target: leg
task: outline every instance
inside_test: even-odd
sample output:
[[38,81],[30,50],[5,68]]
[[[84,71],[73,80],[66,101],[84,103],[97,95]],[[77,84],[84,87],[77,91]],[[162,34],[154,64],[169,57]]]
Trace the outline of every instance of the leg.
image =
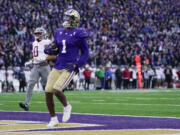
[[107,79],[106,82],[106,89],[109,89],[109,79]]
[[19,92],[21,92],[21,82],[19,80]]
[[23,92],[25,92],[25,87],[24,84],[22,90],[23,88]]
[[63,105],[65,107],[67,106],[67,102],[66,97],[62,91],[63,89],[67,87],[75,75],[74,71],[73,73],[72,71],[71,73],[65,70],[64,69],[56,82],[54,86],[54,91],[55,95]]
[[59,70],[54,69],[49,73],[47,83],[45,89],[46,104],[51,117],[51,119],[48,125],[46,126],[48,127],[52,127],[57,126],[59,122],[55,113],[55,111],[54,106],[55,108],[53,97],[53,87],[55,83],[60,75],[61,74],[57,71]]
[[33,91],[35,85],[39,79],[40,75],[39,77],[39,73],[37,67],[33,68],[33,69],[31,73],[30,78],[27,89],[26,96],[26,102],[25,103],[29,105],[32,95]]
[[112,89],[112,78],[110,78],[109,83],[109,88]]
[[85,77],[85,80],[84,89],[87,90],[87,79]]
[[26,102],[24,103],[20,102],[19,105],[19,106],[25,110],[26,111],[30,110],[29,109],[29,106],[28,108],[30,101],[30,100],[32,96],[33,89],[36,83],[39,78],[39,74],[37,69],[38,68],[34,67],[31,72],[30,77],[30,79],[28,83],[28,86],[26,94]]
[[40,67],[41,69],[40,68],[40,73],[41,81],[40,81],[44,91],[45,89],[45,87],[47,82],[47,78],[50,72],[50,68],[49,65]]
[[67,100],[65,94],[61,91],[55,90],[54,88],[54,93],[55,95],[62,104],[65,108],[67,105]]
[[124,89],[127,89],[127,86],[126,79],[124,79]]
[[63,89],[67,87],[75,75],[75,72],[71,72],[71,73],[66,70],[62,70],[61,74],[60,75],[53,88],[54,88],[54,92],[59,101],[63,104],[64,108],[63,116],[62,118],[62,122],[66,122],[70,119],[71,109],[72,108],[70,104],[68,104],[66,97],[62,91]]
[[51,119],[48,125],[46,126],[51,127],[53,127],[58,125],[57,115],[56,117],[55,113],[54,106],[52,95],[53,97],[53,94],[48,94],[50,93],[54,93],[59,100],[63,105],[64,107],[64,111],[62,120],[63,122],[67,122],[69,120],[71,112],[71,105],[68,105],[66,98],[66,97],[62,91],[70,82],[75,74],[74,72],[70,73],[68,71],[64,70],[59,70],[53,69],[50,73],[48,77],[48,79],[45,91],[46,91],[46,102],[50,115],[51,115]]
[[59,122],[57,116],[56,117],[54,106],[53,93],[45,92],[46,96],[46,104],[51,117],[51,119],[47,126],[48,128],[52,128],[53,127],[58,126]]
[[123,81],[123,89],[126,89],[125,80],[124,78]]
[[66,97],[62,91],[56,90],[55,89],[55,94],[59,101],[63,104],[64,108],[62,120],[63,123],[66,123],[70,118],[72,106],[68,103]]
[[55,117],[56,115],[55,116],[54,102],[53,97],[53,93],[45,92],[46,98],[46,104],[51,117]]
[[103,89],[104,79],[105,78],[100,78],[101,84],[101,89]]
[[55,116],[54,104],[53,97],[53,87],[55,83],[58,79],[59,75],[60,77],[60,72],[59,74],[58,70],[54,69],[49,73],[48,77],[47,82],[45,89],[46,99],[46,104],[49,112],[51,116],[51,117]]
[[87,90],[89,90],[90,80],[90,78],[88,78],[87,81]]

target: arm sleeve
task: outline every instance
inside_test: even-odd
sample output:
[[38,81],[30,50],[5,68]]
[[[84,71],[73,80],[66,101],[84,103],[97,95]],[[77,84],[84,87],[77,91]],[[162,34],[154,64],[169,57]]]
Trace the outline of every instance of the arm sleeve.
[[78,68],[83,66],[87,61],[89,57],[89,50],[87,42],[85,38],[84,37],[82,38],[81,39],[79,46],[81,51],[81,55],[77,63]]

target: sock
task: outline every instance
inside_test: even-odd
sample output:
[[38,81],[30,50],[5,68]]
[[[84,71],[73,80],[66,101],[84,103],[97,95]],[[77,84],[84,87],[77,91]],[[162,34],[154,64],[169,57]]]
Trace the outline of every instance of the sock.
[[57,120],[57,116],[53,116],[55,117],[51,117],[51,120]]

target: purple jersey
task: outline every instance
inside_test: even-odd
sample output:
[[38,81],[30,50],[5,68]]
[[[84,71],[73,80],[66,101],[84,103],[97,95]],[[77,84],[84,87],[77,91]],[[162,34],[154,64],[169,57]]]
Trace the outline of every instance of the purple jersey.
[[77,28],[69,30],[67,33],[64,28],[60,28],[56,30],[54,37],[54,41],[56,45],[57,45],[59,49],[59,53],[55,64],[54,67],[55,68],[59,70],[64,69],[71,69],[75,64],[78,68],[84,65],[88,59],[89,55],[89,51],[87,41],[86,42],[87,33],[82,29],[77,29]]

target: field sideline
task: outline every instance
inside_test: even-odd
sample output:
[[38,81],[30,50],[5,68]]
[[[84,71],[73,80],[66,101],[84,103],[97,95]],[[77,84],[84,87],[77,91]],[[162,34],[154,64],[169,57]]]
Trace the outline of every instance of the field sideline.
[[[73,108],[72,113],[79,113],[100,114],[121,115],[142,116],[146,116],[169,117],[180,117],[180,89],[172,89],[170,90],[134,90],[128,91],[126,90],[120,91],[67,91],[65,92],[70,103],[72,104]],[[5,111],[23,111],[18,105],[19,102],[24,101],[25,97],[25,93],[2,93],[0,96],[0,110]],[[48,112],[45,104],[45,98],[43,92],[35,92],[33,95],[30,106],[30,111],[35,112]],[[55,104],[57,112],[62,112],[62,107],[55,97]]]

